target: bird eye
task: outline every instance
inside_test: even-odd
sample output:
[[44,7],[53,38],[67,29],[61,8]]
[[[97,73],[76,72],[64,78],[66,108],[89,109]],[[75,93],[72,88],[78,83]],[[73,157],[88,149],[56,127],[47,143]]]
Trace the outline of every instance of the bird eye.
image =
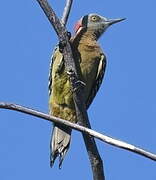
[[92,16],[91,19],[91,21],[95,22],[99,21],[99,17],[97,16]]

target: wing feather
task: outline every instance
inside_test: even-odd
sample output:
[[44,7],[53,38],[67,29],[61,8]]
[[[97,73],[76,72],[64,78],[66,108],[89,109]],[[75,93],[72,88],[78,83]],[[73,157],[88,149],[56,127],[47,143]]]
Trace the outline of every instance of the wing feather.
[[94,81],[90,92],[87,100],[86,101],[86,109],[88,109],[97,93],[100,87],[101,86],[105,71],[106,65],[106,56],[103,54],[101,54],[101,58],[99,64],[97,74],[95,81]]
[[63,64],[63,60],[62,62],[63,57],[59,50],[59,46],[58,45],[56,46],[55,47],[52,54],[51,59],[49,72],[49,76],[48,80],[49,80],[48,84],[49,96],[50,96],[52,92],[52,88],[53,74],[53,66],[57,56],[58,58],[59,56],[59,60],[57,60],[56,64],[57,62],[57,69],[54,71],[58,70],[58,72],[61,68]]

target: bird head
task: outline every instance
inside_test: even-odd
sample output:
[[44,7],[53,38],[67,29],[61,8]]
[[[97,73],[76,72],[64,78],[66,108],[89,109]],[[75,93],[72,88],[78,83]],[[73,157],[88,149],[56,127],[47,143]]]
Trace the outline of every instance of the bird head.
[[108,19],[104,17],[97,14],[90,14],[83,16],[76,24],[74,30],[75,28],[75,31],[76,35],[82,32],[83,30],[83,32],[88,31],[92,32],[96,37],[97,40],[103,33],[104,32],[105,32],[108,27],[114,24],[122,21],[126,19],[125,18],[115,19]]

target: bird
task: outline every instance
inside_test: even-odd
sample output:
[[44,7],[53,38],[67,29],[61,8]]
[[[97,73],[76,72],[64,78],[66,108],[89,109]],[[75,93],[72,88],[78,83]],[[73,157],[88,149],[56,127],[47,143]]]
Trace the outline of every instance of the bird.
[[[97,41],[101,36],[107,29],[109,27],[114,24],[125,20],[125,18],[115,19],[109,19],[95,13],[91,13],[82,17],[75,25],[75,34],[70,38],[70,42],[74,59],[76,63],[79,63],[81,71],[82,76],[82,80],[85,85],[84,88],[84,100],[86,109],[88,109],[101,85],[105,71],[106,67],[106,55],[105,55]],[[51,61],[49,77],[49,114],[60,118],[64,119],[73,123],[77,123],[76,112],[72,94],[73,94],[71,87],[70,81],[65,68],[65,64],[62,52],[57,45],[52,56]],[[69,148],[71,139],[71,128],[65,127],[59,125],[54,123],[52,133],[50,144],[50,166],[52,167],[57,157],[59,158],[59,168],[61,168],[64,158]]]

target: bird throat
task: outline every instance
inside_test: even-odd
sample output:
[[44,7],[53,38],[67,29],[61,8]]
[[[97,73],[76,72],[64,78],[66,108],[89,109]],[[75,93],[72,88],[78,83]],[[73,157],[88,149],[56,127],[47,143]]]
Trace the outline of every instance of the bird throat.
[[81,37],[80,42],[87,42],[85,41],[92,43],[97,41],[97,37],[95,33],[92,31],[87,31],[83,33]]

